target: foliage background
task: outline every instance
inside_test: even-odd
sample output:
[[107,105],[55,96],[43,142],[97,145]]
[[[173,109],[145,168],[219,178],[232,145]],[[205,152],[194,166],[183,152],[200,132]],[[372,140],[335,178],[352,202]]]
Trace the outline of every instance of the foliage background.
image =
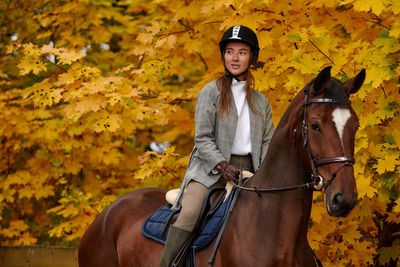
[[[321,194],[316,192],[309,234],[309,242],[325,266],[357,266],[378,265],[396,266],[400,249],[399,156],[400,134],[400,66],[400,2],[396,0],[315,0],[168,0],[85,0],[63,1],[39,0],[29,1],[5,0],[0,3],[0,239],[1,245],[27,245],[31,244],[77,246],[80,237],[97,214],[116,198],[134,189],[150,186],[167,188],[179,187],[193,142],[195,98],[199,90],[223,71],[219,57],[218,42],[224,30],[235,24],[247,25],[257,32],[261,44],[260,64],[253,72],[257,82],[256,89],[267,95],[273,105],[273,119],[276,124],[295,94],[324,67],[333,65],[332,74],[344,81],[366,68],[367,76],[364,86],[351,100],[360,120],[360,128],[357,134],[355,170],[359,193],[359,203],[349,217],[342,219],[327,217]],[[148,152],[152,141],[172,143],[165,153]]]

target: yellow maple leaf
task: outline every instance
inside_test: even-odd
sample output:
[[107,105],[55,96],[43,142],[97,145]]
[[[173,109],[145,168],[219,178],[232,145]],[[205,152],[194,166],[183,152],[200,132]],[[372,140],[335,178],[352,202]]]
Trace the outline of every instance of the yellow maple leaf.
[[393,211],[399,213],[400,213],[400,201],[398,200],[396,201],[395,202],[395,206],[394,204]]
[[143,42],[145,44],[151,44],[153,39],[153,34],[149,33],[139,33],[136,39],[139,41]]
[[306,74],[317,74],[321,68],[321,67],[324,63],[324,61],[320,59],[319,55],[315,53],[305,53],[307,54],[303,54],[301,58],[296,58],[290,62],[292,63],[291,64],[297,69],[301,71],[301,73]]
[[285,86],[288,88],[292,89],[296,91],[300,89],[304,86],[304,80],[302,76],[300,76],[293,74],[289,74],[288,76],[287,74],[287,79],[285,82]]
[[354,244],[362,238],[363,236],[357,228],[357,227],[350,227],[346,229],[346,231],[343,235],[343,240],[350,243],[350,244]]
[[269,31],[263,31],[258,33],[258,37],[260,41],[260,49],[263,49],[271,46],[272,45],[274,40],[276,40],[272,37],[272,33]]
[[[382,37],[380,38],[375,39],[373,43],[376,47],[376,52],[374,53],[380,53],[381,55],[385,55],[396,52],[400,49],[400,45],[396,38],[394,38],[386,36],[386,32],[384,32]],[[383,58],[379,61],[381,62],[374,60],[379,64],[384,65],[388,65],[389,61],[388,63],[384,56]]]
[[385,156],[383,156],[385,152],[383,144],[375,144],[374,142],[370,142],[368,146],[368,150],[367,150],[369,155],[376,158],[382,158]]
[[397,15],[398,14],[400,13],[400,1],[392,0],[391,3],[392,4],[388,7],[392,10],[393,13]]
[[169,49],[173,49],[176,43],[177,39],[178,38],[174,35],[170,35],[169,37],[168,35],[168,47]]
[[68,205],[58,212],[57,213],[57,214],[62,216],[66,218],[79,214],[79,209],[73,205]]
[[[367,0],[357,0],[353,2],[353,3],[354,9],[358,11],[363,11],[367,12],[371,11],[374,13],[379,16],[386,7],[386,6],[388,3],[388,1],[386,0],[377,0],[373,1]],[[347,2],[351,2],[353,1],[344,1],[341,3]]]
[[393,97],[391,96],[387,96],[381,95],[378,99],[378,105],[377,103],[378,110],[374,113],[378,116],[377,117],[383,120],[387,118],[389,118],[393,117],[394,113],[396,110],[391,108],[391,103],[393,103]]
[[32,245],[37,243],[38,239],[34,237],[31,233],[27,232],[24,232],[21,237],[20,237],[18,242],[17,245],[21,245],[26,246]]
[[369,113],[365,116],[363,116],[359,118],[360,126],[361,129],[366,128],[372,126],[374,126],[380,123],[381,121],[379,117],[379,114],[375,112],[371,113]]
[[372,82],[372,87],[378,87],[382,82],[390,79],[392,75],[390,73],[390,68],[387,66],[375,64],[371,64],[367,69],[368,74],[365,79],[364,83],[368,84],[368,83]]
[[392,223],[396,223],[396,224],[400,223],[400,214],[398,213],[391,212],[386,214],[389,216],[387,216],[386,221]]
[[[225,17],[225,18],[220,25],[220,29],[227,29],[233,25],[245,25],[250,28],[254,30],[258,28],[261,22],[265,20],[266,18],[264,13],[262,12],[254,12],[250,15],[230,16]],[[223,1],[225,5],[229,7],[229,3],[227,1]]]
[[374,197],[377,192],[377,189],[372,186],[371,185],[371,181],[370,177],[362,176],[364,175],[359,175],[357,178],[357,187],[359,194],[360,197],[362,197],[366,196],[371,198]]
[[47,69],[46,64],[38,55],[37,57],[31,56],[24,56],[21,60],[19,64],[17,65],[20,70],[20,74],[23,75],[27,74],[31,72],[35,74],[39,74],[42,71],[46,71]]
[[166,43],[168,38],[166,37],[162,38],[160,38],[156,43],[154,46],[156,48],[158,48],[162,46]]
[[84,57],[86,55],[81,51],[73,51],[75,50],[69,51],[64,48],[59,48],[56,54],[58,57],[59,62],[61,63],[70,65],[72,63]]
[[28,171],[22,170],[20,170],[7,176],[4,182],[4,185],[7,187],[14,184],[19,184],[23,185],[25,184],[29,184],[33,181],[32,179],[32,175]]
[[53,196],[55,195],[55,191],[54,186],[50,185],[41,185],[40,188],[37,188],[34,195],[37,200],[44,199],[44,198],[48,198],[49,196]]
[[34,193],[33,189],[31,185],[25,185],[24,187],[18,190],[19,195],[19,199],[23,199],[25,198],[30,199],[34,194]]
[[59,75],[57,76],[58,80],[57,85],[61,86],[62,85],[66,85],[74,83],[74,82],[80,78],[75,71],[70,69],[66,72]]
[[148,166],[144,167],[142,166],[140,169],[135,172],[134,177],[136,179],[137,179],[141,180],[146,178],[152,176],[155,170],[152,168]]
[[[400,21],[395,21],[392,25],[389,35],[394,37],[396,38],[400,37]],[[400,2],[400,1],[394,1],[398,3]]]
[[362,149],[365,148],[369,147],[368,146],[369,141],[368,138],[357,138],[355,144],[356,142],[356,147],[355,151],[357,152]]
[[400,148],[400,129],[398,128],[391,128],[391,135],[395,141],[398,147]]
[[374,47],[370,44],[366,42],[360,42],[358,49],[357,49],[353,52],[355,53],[354,57],[354,60],[357,62],[364,62],[367,58],[368,60],[370,56],[374,51]]
[[96,119],[95,120],[93,125],[95,132],[109,131],[113,132],[117,130],[121,126],[122,122],[122,120],[120,116],[116,114],[110,114],[112,115],[101,116]]
[[393,155],[388,155],[384,158],[380,158],[379,157],[378,162],[374,167],[376,167],[376,171],[380,174],[382,174],[386,172],[390,172],[395,170],[397,165],[399,165],[399,158],[398,160],[399,155],[397,154],[391,154]]
[[104,107],[105,103],[103,99],[98,97],[92,97],[94,98],[89,98],[86,100],[79,101],[75,106],[75,110],[78,111],[83,114],[84,113],[91,111],[98,111],[102,108]]
[[12,53],[19,48],[23,46],[21,45],[23,44],[14,42],[9,45],[8,46],[6,52],[6,54],[8,54]]
[[40,50],[41,54],[54,54],[58,52],[58,49],[53,47],[49,45],[45,45],[41,47]]
[[9,227],[1,230],[0,234],[7,237],[11,237],[20,236],[22,231],[23,232],[25,231],[30,227],[22,220],[12,220],[14,221],[10,221]]

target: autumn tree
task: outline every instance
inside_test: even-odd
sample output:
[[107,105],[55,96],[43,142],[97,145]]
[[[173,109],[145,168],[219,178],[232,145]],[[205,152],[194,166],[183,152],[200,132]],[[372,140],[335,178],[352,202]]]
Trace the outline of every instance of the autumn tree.
[[[344,82],[365,67],[367,74],[366,81],[360,91],[352,97],[353,106],[360,120],[360,127],[357,135],[354,167],[359,194],[358,204],[348,218],[327,217],[321,194],[315,193],[309,236],[311,245],[325,266],[350,265],[396,265],[400,250],[399,161],[400,127],[399,102],[400,1],[391,0],[276,1],[250,0],[200,0],[150,1],[84,0],[63,2],[46,0],[28,1],[5,0],[0,5],[1,62],[0,85],[0,135],[1,141],[0,154],[0,239],[3,245],[39,244],[76,246],[85,229],[102,209],[118,197],[134,189],[150,186],[171,188],[179,186],[193,142],[195,97],[202,87],[224,71],[219,57],[218,42],[224,30],[234,24],[242,24],[256,30],[260,43],[260,63],[253,71],[257,89],[268,97],[273,107],[273,118],[276,125],[294,95],[324,67],[331,65],[333,75]],[[162,155],[148,150],[152,141],[168,141],[171,145]]]

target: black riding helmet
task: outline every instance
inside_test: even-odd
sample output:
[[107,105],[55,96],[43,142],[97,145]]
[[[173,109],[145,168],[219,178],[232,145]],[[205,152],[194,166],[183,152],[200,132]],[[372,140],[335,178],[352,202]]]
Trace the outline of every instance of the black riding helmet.
[[249,28],[245,26],[241,25],[237,25],[229,28],[223,35],[219,43],[222,60],[224,61],[224,51],[227,43],[232,42],[242,42],[250,46],[252,51],[251,59],[250,60],[249,65],[256,65],[258,59],[259,51],[259,45],[257,35]]

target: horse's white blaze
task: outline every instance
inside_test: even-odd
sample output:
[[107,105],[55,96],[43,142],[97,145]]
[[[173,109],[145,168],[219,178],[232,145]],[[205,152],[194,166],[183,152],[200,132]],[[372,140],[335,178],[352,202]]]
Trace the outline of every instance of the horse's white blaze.
[[350,111],[348,109],[340,108],[336,108],[332,113],[333,120],[335,124],[341,141],[342,146],[343,148],[343,136],[344,128],[351,115]]

